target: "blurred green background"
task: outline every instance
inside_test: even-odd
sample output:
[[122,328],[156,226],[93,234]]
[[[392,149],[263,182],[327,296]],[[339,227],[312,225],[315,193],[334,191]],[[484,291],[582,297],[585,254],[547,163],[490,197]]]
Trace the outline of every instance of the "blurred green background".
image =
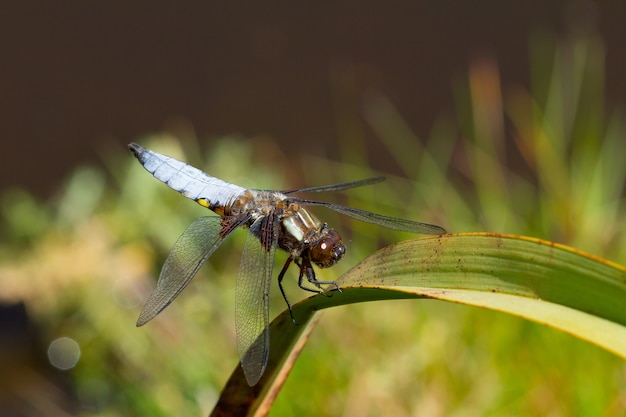
[[[614,53],[597,22],[611,22],[612,11],[576,1],[551,9],[560,23],[551,29],[549,20],[524,26],[515,48],[501,50],[499,31],[485,32],[476,40],[469,35],[461,66],[440,70],[448,78],[425,78],[438,72],[437,64],[426,73],[407,73],[398,57],[412,57],[412,32],[400,33],[403,43],[388,37],[395,20],[368,21],[346,2],[333,18],[333,36],[340,38],[340,16],[370,23],[353,26],[351,51],[392,50],[391,73],[380,70],[356,52],[334,51],[332,41],[286,46],[284,33],[305,32],[301,12],[283,9],[275,19],[289,24],[269,28],[252,51],[270,64],[291,62],[289,50],[332,50],[326,64],[326,118],[283,114],[258,98],[237,104],[209,94],[220,82],[220,61],[199,74],[215,83],[198,87],[212,106],[226,106],[211,117],[218,127],[212,130],[181,108],[157,115],[161,122],[118,131],[112,128],[70,147],[54,141],[29,148],[35,160],[19,165],[24,152],[6,152],[4,166],[12,166],[0,193],[0,301],[1,305],[0,406],[10,415],[208,415],[237,360],[234,329],[234,288],[244,234],[241,230],[228,239],[171,307],[143,328],[135,329],[136,318],[174,241],[192,220],[207,212],[166,187],[146,172],[120,143],[130,140],[187,162],[225,180],[247,187],[282,189],[347,181],[383,174],[387,183],[318,198],[444,226],[451,232],[486,231],[529,235],[566,244],[622,264],[626,264],[625,181],[626,129],[623,105],[607,78],[616,72],[609,59]],[[353,305],[326,311],[275,404],[271,415],[394,416],[574,415],[619,416],[626,415],[626,369],[623,360],[586,343],[544,327],[495,312],[434,301],[414,300]],[[378,229],[320,209],[313,212],[341,232],[349,248],[345,259],[332,269],[319,271],[319,278],[331,280],[383,245],[413,236]],[[48,109],[33,137],[80,132],[84,114],[69,115],[58,109]],[[297,115],[310,108],[306,76],[293,78],[285,105]],[[95,8],[67,3],[60,9],[79,17],[80,26],[61,28],[77,38],[96,18]],[[87,145],[99,158],[77,168],[67,160],[57,161],[49,149],[70,154]],[[2,133],[5,139],[28,143],[31,125],[16,123]],[[148,114],[150,100],[121,90],[110,93],[120,102],[131,101]],[[273,96],[270,76],[264,84],[244,83],[240,88],[251,95]],[[238,114],[274,117],[266,125],[243,118],[241,131],[219,121],[226,118],[236,127]],[[90,102],[95,109],[106,109],[113,126],[120,117],[113,102]],[[167,90],[176,90],[159,64],[169,57],[156,54],[153,63]],[[297,288],[293,270],[285,287],[292,301],[308,295]],[[432,40],[432,59],[419,63],[428,67],[450,51]],[[498,15],[478,15],[501,23],[520,12],[516,5]],[[272,315],[285,306],[273,282]],[[255,17],[252,8],[229,11],[231,19]],[[24,111],[40,114],[41,102],[24,99]],[[229,46],[230,38],[214,38],[203,32],[204,42]],[[500,64],[501,54],[516,58],[520,68]],[[240,67],[242,79],[258,77],[254,67]],[[44,21],[49,11],[34,7],[25,9]],[[394,85],[396,75],[412,99],[408,101]],[[432,92],[421,97],[415,86],[429,84]],[[180,103],[196,85],[181,86]],[[201,53],[172,39],[186,54]],[[325,55],[311,53],[311,69]],[[62,89],[66,78],[59,77],[53,89]],[[509,82],[509,71],[526,74]],[[423,112],[413,118],[415,101]],[[85,95],[96,92],[87,81]],[[286,259],[283,253],[277,255],[277,266]],[[62,164],[68,175],[55,171]],[[451,12],[459,18],[466,10]]]

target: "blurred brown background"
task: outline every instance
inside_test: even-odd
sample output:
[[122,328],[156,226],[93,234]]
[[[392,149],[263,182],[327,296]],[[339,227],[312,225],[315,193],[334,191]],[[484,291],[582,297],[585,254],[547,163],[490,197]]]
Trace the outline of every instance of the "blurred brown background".
[[[102,143],[113,141],[121,145],[140,136],[164,129],[179,119],[191,124],[200,139],[235,133],[250,136],[268,136],[280,142],[286,154],[303,151],[333,156],[333,148],[345,132],[337,129],[337,119],[349,114],[359,118],[361,99],[371,92],[384,92],[418,135],[426,135],[438,115],[454,112],[454,81],[466,76],[468,61],[482,53],[494,57],[499,63],[503,85],[529,84],[528,46],[531,35],[542,32],[597,32],[605,42],[609,107],[626,95],[626,58],[623,52],[625,4],[620,2],[545,2],[541,1],[427,2],[402,1],[386,4],[370,1],[305,2],[267,2],[259,3],[190,1],[174,3],[158,1],[108,2],[59,1],[51,2],[4,2],[0,3],[0,128],[3,162],[0,166],[0,187],[23,186],[48,197],[80,161],[98,162]],[[381,152],[377,164],[385,166],[385,155]]]

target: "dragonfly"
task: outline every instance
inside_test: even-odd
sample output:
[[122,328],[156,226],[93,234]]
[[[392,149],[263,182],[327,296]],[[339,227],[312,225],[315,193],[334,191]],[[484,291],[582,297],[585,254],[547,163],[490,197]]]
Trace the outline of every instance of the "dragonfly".
[[291,313],[291,306],[282,285],[284,276],[292,263],[299,268],[298,285],[305,290],[322,294],[329,289],[340,289],[336,282],[317,280],[313,266],[324,268],[333,266],[345,256],[346,249],[338,232],[316,218],[305,206],[321,206],[362,221],[379,225],[394,230],[433,235],[445,234],[446,230],[439,226],[384,215],[332,203],[300,198],[293,194],[313,192],[339,191],[382,182],[383,176],[331,185],[303,188],[284,191],[249,189],[221,180],[181,161],[145,148],[135,143],[130,143],[128,147],[147,171],[174,190],[218,215],[197,218],[179,237],[165,261],[155,288],[147,300],[137,320],[137,327],[142,326],[162,312],[183,290],[220,245],[236,228],[243,227],[249,230],[245,240],[236,283],[235,300],[235,322],[237,349],[247,383],[253,387],[263,375],[269,356],[269,294],[276,248],[287,252],[288,257],[278,276],[279,288]]

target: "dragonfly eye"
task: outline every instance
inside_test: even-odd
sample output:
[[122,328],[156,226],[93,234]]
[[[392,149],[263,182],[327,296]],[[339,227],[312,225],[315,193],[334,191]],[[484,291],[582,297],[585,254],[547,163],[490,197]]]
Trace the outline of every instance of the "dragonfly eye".
[[346,249],[339,234],[333,230],[328,230],[322,229],[322,238],[310,246],[310,254],[311,260],[321,268],[329,267],[333,265],[341,259],[345,253]]

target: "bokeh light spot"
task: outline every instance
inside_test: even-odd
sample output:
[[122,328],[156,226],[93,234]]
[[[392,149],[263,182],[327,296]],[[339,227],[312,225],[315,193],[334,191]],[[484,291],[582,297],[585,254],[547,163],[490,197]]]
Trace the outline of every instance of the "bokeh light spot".
[[61,337],[51,342],[48,349],[48,357],[51,364],[55,367],[62,370],[68,370],[74,367],[80,358],[81,352],[79,344],[74,340],[68,337]]

